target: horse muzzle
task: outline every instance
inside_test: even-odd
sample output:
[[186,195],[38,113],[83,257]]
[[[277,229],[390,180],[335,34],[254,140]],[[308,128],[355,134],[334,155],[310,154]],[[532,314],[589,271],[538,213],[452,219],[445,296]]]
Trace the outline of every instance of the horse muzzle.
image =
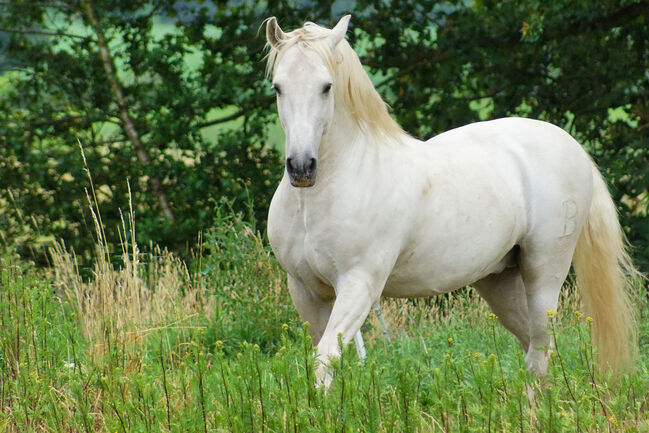
[[315,183],[317,167],[317,160],[314,158],[292,158],[290,157],[286,159],[286,169],[292,186],[297,187],[312,187]]

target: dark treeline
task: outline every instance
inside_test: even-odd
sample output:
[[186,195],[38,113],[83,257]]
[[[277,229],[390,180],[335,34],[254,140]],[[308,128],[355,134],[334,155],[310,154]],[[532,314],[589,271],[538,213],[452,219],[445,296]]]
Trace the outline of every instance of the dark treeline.
[[0,246],[43,261],[42,247],[53,239],[62,239],[85,258],[95,241],[93,217],[86,193],[90,171],[107,239],[117,241],[121,212],[129,209],[128,184],[138,225],[137,234],[140,244],[157,243],[180,251],[194,246],[199,231],[208,229],[223,198],[264,225],[267,206],[282,169],[279,153],[268,143],[277,126],[273,98],[264,75],[263,32],[258,32],[265,18],[275,14],[285,30],[309,20],[332,26],[343,12],[353,13],[349,36],[399,122],[412,134],[423,138],[477,120],[513,115],[541,118],[564,127],[587,147],[608,179],[639,266],[649,272],[649,79],[649,1],[428,1],[363,0],[344,2],[187,2],[129,0],[55,1],[14,0],[0,3]]

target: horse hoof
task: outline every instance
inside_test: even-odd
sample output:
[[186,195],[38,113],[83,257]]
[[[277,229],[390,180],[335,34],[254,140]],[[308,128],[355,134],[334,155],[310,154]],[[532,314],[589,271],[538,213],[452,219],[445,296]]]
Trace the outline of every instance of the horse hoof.
[[316,388],[322,387],[326,390],[329,388],[333,380],[333,376],[324,365],[320,365],[316,370],[315,374],[316,378],[315,383]]

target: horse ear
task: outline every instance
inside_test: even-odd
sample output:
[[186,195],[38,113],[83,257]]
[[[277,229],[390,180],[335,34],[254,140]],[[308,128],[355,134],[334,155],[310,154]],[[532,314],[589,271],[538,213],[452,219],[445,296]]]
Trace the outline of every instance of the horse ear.
[[343,40],[347,31],[347,30],[351,16],[349,14],[342,17],[336,25],[331,31],[331,32],[327,38],[332,49],[335,49],[339,42]]
[[275,17],[272,17],[267,20],[266,31],[266,35],[268,43],[273,47],[277,49],[281,42],[285,38],[285,34],[278,24]]

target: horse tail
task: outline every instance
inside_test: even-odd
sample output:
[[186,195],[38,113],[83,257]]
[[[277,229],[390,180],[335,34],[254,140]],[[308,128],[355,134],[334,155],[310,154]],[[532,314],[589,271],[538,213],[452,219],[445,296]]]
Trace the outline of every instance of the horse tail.
[[619,221],[615,206],[604,180],[597,167],[593,163],[593,195],[588,217],[579,237],[573,260],[585,312],[592,320],[592,342],[598,349],[598,364],[600,370],[611,369],[615,374],[631,369],[636,343],[636,327],[630,295],[632,279],[640,275],[634,266],[627,250],[627,241]]

